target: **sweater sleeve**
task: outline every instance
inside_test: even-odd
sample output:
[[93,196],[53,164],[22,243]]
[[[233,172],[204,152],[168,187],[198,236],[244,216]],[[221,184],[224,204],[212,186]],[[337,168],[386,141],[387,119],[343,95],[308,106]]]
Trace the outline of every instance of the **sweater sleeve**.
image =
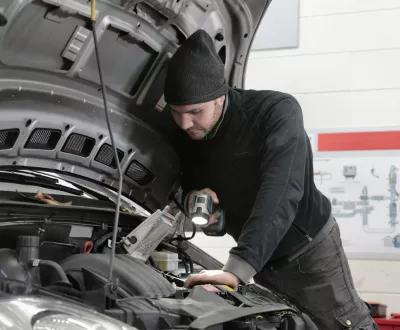
[[304,130],[301,109],[295,98],[286,98],[274,105],[270,111],[266,111],[257,121],[261,132],[260,136],[262,140],[260,169],[261,173],[261,181],[252,210],[242,229],[237,246],[231,249],[229,259],[223,270],[236,274],[242,282],[246,282],[263,268],[292,224],[295,217],[299,203],[303,197],[306,156],[306,135]]

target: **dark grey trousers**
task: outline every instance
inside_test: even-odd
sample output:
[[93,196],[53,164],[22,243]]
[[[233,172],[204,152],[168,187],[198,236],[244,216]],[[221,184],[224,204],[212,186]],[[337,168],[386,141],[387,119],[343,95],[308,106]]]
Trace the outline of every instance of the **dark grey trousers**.
[[354,287],[347,259],[344,253],[340,236],[339,227],[332,216],[329,221],[311,243],[289,259],[287,263],[266,266],[262,271],[255,276],[256,283],[272,289],[285,295],[304,312],[307,313],[320,330],[355,329],[374,330],[378,328],[373,320],[365,303],[361,300]]

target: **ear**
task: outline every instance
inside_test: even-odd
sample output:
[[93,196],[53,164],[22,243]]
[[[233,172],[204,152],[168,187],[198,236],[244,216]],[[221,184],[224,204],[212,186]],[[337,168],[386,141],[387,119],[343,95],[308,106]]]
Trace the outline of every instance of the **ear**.
[[223,95],[219,97],[215,100],[217,105],[223,106],[225,99],[225,95]]

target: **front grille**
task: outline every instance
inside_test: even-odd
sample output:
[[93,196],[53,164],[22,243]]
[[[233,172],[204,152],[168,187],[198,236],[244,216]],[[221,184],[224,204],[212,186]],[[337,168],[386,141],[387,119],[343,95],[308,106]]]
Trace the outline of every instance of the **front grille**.
[[61,131],[59,130],[43,128],[36,128],[31,134],[24,148],[31,149],[53,150],[56,146],[61,136]]
[[[112,146],[108,144],[103,144],[100,149],[95,158],[96,161],[113,168],[116,168],[116,163]],[[117,149],[118,157],[120,161],[123,159],[124,154],[121,150]]]
[[141,185],[144,185],[150,183],[154,178],[154,174],[143,165],[136,160],[133,160],[129,166],[126,171],[126,175],[130,178],[136,182]]
[[7,130],[1,130],[0,133],[0,150],[2,150],[9,149],[13,147],[19,135],[19,129],[9,129]]
[[93,149],[93,148],[95,144],[95,139],[82,135],[74,133],[68,137],[68,138],[62,149],[63,152],[78,155],[84,157],[88,157]]

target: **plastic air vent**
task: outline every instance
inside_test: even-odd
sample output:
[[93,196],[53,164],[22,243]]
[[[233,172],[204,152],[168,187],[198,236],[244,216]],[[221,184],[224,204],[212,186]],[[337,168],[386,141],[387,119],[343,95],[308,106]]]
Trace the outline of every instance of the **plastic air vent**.
[[7,130],[0,130],[0,150],[9,149],[13,147],[19,135],[19,129],[9,129]]
[[31,149],[53,150],[56,146],[61,136],[61,131],[59,130],[43,128],[36,128],[31,134],[24,148]]
[[68,138],[62,149],[63,152],[78,155],[84,157],[88,157],[90,154],[95,144],[95,139],[83,135],[72,133]]
[[127,176],[136,182],[141,185],[144,185],[150,183],[154,178],[154,174],[150,171],[144,166],[136,160],[133,160],[127,169],[126,174]]
[[[112,146],[108,144],[103,144],[100,149],[95,158],[96,161],[113,168],[116,168],[116,163]],[[123,159],[124,154],[121,150],[117,149],[118,156],[120,161]]]

